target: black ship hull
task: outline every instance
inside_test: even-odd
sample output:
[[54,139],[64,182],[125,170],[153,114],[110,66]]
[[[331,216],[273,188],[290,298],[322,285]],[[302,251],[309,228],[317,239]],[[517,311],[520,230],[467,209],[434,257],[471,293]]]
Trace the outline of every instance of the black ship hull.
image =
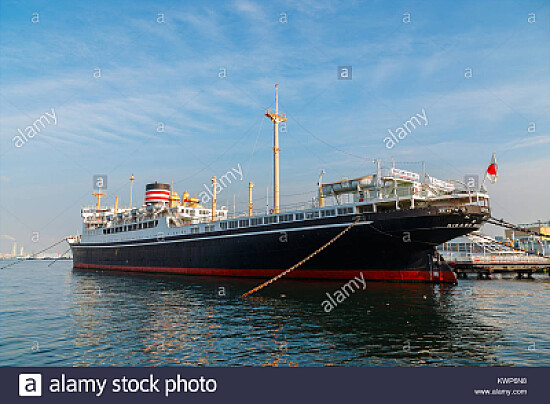
[[435,246],[454,238],[478,229],[489,214],[477,205],[444,209],[434,207],[373,213],[355,214],[229,230],[201,234],[172,236],[106,243],[80,243],[72,245],[74,268],[179,274],[258,277],[272,277],[295,264],[316,250],[360,217],[360,221],[335,243],[289,274],[288,278],[333,279],[348,279],[361,274],[365,279],[374,280],[434,282],[456,282],[456,277],[448,266],[433,259]]

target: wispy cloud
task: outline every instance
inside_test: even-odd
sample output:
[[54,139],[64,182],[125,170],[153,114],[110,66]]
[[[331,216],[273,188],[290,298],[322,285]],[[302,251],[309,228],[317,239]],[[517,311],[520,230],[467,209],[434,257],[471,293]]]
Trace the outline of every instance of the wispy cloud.
[[[425,160],[435,176],[459,177],[466,171],[482,169],[493,150],[502,158],[503,166],[521,170],[521,161],[537,161],[547,170],[550,78],[548,30],[542,23],[532,27],[515,17],[522,6],[507,2],[487,16],[487,6],[472,2],[466,11],[463,5],[410,4],[413,21],[409,26],[402,23],[402,7],[383,2],[266,2],[238,0],[232,2],[166,3],[137,2],[130,10],[119,4],[79,3],[62,6],[51,5],[40,26],[31,26],[24,11],[40,3],[4,7],[0,18],[1,52],[0,142],[2,161],[2,203],[11,213],[30,212],[29,221],[40,222],[48,213],[47,207],[36,209],[36,192],[46,201],[86,194],[91,173],[109,172],[112,181],[124,183],[132,170],[140,181],[172,178],[190,190],[199,189],[211,174],[240,162],[260,190],[270,185],[272,130],[262,111],[273,103],[273,84],[279,82],[281,111],[288,113],[287,132],[281,135],[283,192],[294,194],[314,183],[321,168],[327,169],[327,177],[338,178],[370,170],[369,158]],[[428,113],[430,124],[389,152],[382,141],[388,128],[395,128],[423,107]],[[21,150],[14,150],[12,139],[18,127],[23,127],[54,106],[60,123],[39,135]],[[56,224],[52,231],[72,233],[79,223],[77,207],[67,224]],[[353,81],[336,80],[337,65],[353,65]],[[17,222],[2,214],[1,231],[18,237]],[[475,69],[472,81],[463,78],[466,66]],[[532,178],[548,183],[548,174],[540,173]],[[530,121],[536,122],[537,133],[526,132]],[[287,12],[287,24],[279,23],[280,12]],[[165,24],[157,23],[158,12],[165,13]],[[10,194],[24,195],[18,202],[5,196]],[[217,76],[221,67],[227,68],[227,78]],[[94,79],[93,71],[101,67],[102,78]],[[160,121],[165,125],[165,133],[155,132]],[[520,186],[536,186],[530,179]]]

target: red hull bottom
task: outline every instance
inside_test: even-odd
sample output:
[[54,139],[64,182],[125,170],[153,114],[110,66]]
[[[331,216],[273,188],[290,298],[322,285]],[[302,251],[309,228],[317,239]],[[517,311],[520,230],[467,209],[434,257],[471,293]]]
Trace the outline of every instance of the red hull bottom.
[[[356,277],[360,277],[362,272],[364,279],[369,280],[408,282],[453,283],[457,283],[457,279],[453,271],[447,270],[430,272],[426,270],[421,271],[413,270],[318,270],[310,269],[304,270],[298,269],[286,275],[286,278],[305,279],[318,279],[347,280]],[[74,268],[107,270],[152,273],[180,274],[185,275],[226,276],[235,277],[268,278],[274,277],[284,271],[284,269],[233,269],[211,268],[181,268],[138,266],[108,265],[102,265],[74,263]]]

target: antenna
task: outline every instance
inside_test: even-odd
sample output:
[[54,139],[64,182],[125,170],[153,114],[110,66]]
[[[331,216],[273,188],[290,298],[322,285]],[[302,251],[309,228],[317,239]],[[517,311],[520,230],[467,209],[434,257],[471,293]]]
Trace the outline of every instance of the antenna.
[[267,108],[265,115],[273,122],[274,126],[274,144],[273,148],[274,154],[274,195],[273,199],[274,203],[274,213],[279,213],[279,154],[280,152],[278,138],[278,124],[287,120],[286,118],[286,114],[282,116],[278,114],[278,84],[275,84],[275,99],[274,114]]

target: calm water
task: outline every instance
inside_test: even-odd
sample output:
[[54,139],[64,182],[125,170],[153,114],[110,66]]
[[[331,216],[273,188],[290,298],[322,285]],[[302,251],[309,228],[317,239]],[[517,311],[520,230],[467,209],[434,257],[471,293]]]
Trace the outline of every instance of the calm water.
[[[368,283],[366,291],[358,291],[328,314],[324,312],[321,304],[327,292],[333,293],[345,282],[280,281],[260,292],[259,297],[243,300],[237,296],[258,284],[259,280],[236,280],[229,278],[217,278],[131,275],[73,271],[71,261],[60,261],[48,268],[48,262],[28,261],[0,271],[0,364],[13,366],[190,365],[341,365],[391,366],[398,365],[509,365],[550,366],[550,277],[541,274],[533,281],[509,279],[467,280],[456,286],[410,284]],[[220,296],[221,287],[225,288],[227,297]]]

